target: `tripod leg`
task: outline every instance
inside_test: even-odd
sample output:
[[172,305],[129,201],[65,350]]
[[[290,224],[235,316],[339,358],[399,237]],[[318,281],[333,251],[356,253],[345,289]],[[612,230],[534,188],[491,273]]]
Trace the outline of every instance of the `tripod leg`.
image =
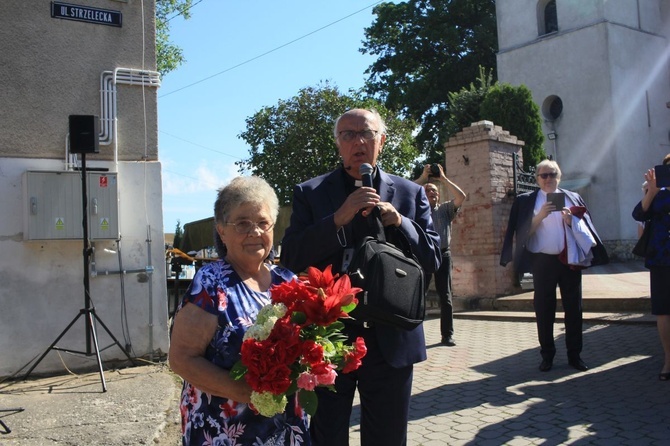
[[60,334],[50,346],[46,350],[35,363],[28,371],[22,380],[27,380],[29,376],[34,369],[44,358],[49,352],[67,332],[70,329],[83,313],[81,310],[78,314],[64,330]]
[[135,365],[135,361],[134,360],[111,332],[101,319],[97,315],[93,310],[92,314],[96,321],[98,321],[112,339],[120,349],[121,349],[132,364]]
[[93,319],[95,312],[88,310],[88,318],[87,322],[90,326],[91,330],[91,335],[93,339],[95,350],[102,386],[102,391],[103,393],[107,391],[106,385],[100,353],[99,348],[98,341]]

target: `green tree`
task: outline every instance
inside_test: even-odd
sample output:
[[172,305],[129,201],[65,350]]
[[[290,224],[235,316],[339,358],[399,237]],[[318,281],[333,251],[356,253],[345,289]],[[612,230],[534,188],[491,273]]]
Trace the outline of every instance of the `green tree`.
[[416,136],[418,148],[430,159],[441,158],[444,143],[448,136],[445,124],[449,117],[449,92],[457,91],[471,83],[478,75],[480,66],[490,69],[495,67],[497,46],[495,0],[411,0],[397,4],[384,3],[375,7],[376,20],[365,31],[366,40],[360,52],[379,56],[366,72],[369,76],[366,86],[367,92],[382,100],[389,109],[401,111],[403,115],[419,122],[420,130]]
[[491,121],[525,142],[523,149],[524,171],[534,166],[546,157],[543,145],[544,137],[542,130],[542,121],[539,108],[533,100],[531,92],[526,86],[522,85],[517,87],[504,83],[497,83],[487,93],[480,107],[480,115],[482,119]]
[[236,162],[241,173],[250,172],[267,180],[274,188],[282,205],[291,203],[294,185],[336,168],[340,160],[333,133],[334,123],[338,116],[352,108],[375,108],[385,120],[387,127],[387,141],[378,162],[388,172],[407,176],[413,160],[419,155],[413,143],[412,131],[417,125],[410,119],[402,120],[376,100],[364,97],[361,92],[351,92],[347,95],[340,93],[337,88],[327,83],[301,89],[297,95],[287,100],[280,100],[277,105],[265,107],[246,120],[246,130],[239,135],[250,147],[250,158]]
[[173,247],[175,248],[179,248],[181,244],[181,241],[183,237],[183,231],[180,222],[180,220],[177,220],[177,224],[176,224],[173,243]]
[[179,15],[186,19],[190,18],[190,9],[192,5],[192,0],[156,0],[156,49],[157,71],[163,76],[177,68],[185,62],[182,49],[169,41],[170,24],[169,23],[171,19]]
[[479,75],[476,82],[470,83],[469,88],[463,88],[459,91],[449,93],[450,109],[450,117],[447,124],[447,133],[449,137],[453,136],[464,128],[469,126],[474,122],[481,121],[480,110],[481,105],[492,86],[493,78],[492,70],[487,70],[480,66]]

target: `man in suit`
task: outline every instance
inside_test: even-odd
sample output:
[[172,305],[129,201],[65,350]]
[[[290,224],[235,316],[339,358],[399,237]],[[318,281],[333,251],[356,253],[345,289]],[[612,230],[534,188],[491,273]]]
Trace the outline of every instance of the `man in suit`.
[[[582,269],[562,263],[559,257],[565,246],[566,237],[565,232],[572,223],[571,206],[586,206],[579,193],[557,188],[561,178],[561,171],[557,163],[551,160],[544,160],[538,164],[536,177],[540,190],[518,196],[512,206],[502,250],[500,264],[504,267],[513,259],[515,277],[519,278],[526,272],[531,272],[533,276],[535,313],[542,358],[539,369],[544,372],[551,370],[556,351],[553,334],[556,308],[556,286],[560,289],[562,302],[565,313],[565,339],[569,366],[584,372],[589,369],[581,358],[582,344]],[[608,263],[608,256],[587,212],[582,217],[597,244],[592,249],[593,258],[592,265]],[[565,194],[565,207],[558,209],[551,203],[547,201],[547,193],[561,192]],[[516,233],[516,242],[513,254],[513,240]]]
[[[291,220],[282,242],[282,264],[297,273],[312,265],[321,269],[333,264],[333,272],[344,273],[356,246],[364,237],[375,233],[372,209],[377,207],[388,240],[407,244],[428,274],[438,269],[440,262],[440,240],[433,228],[429,205],[423,188],[408,180],[384,173],[376,164],[386,139],[385,123],[375,110],[352,109],[339,117],[333,128],[343,167],[295,186]],[[361,445],[405,445],[406,440],[413,369],[413,364],[427,359],[423,327],[405,330],[383,325],[344,320],[346,333],[352,340],[359,336],[364,338],[368,350],[359,369],[347,374],[339,374],[335,386],[337,392],[317,388],[319,403],[316,414],[311,420],[310,431],[314,445],[348,445],[350,415],[356,388],[361,396]],[[373,187],[363,187],[359,168],[364,162],[373,166]]]

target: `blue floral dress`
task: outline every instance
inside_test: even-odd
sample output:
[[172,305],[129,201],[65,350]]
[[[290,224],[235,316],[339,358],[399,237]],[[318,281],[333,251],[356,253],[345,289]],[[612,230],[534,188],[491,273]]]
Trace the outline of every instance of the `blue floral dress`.
[[[184,380],[180,404],[182,423],[183,445],[231,446],[242,445],[309,445],[308,421],[304,410],[296,417],[294,399],[290,398],[285,412],[269,418],[257,414],[245,404],[203,392]],[[218,317],[218,328],[204,354],[207,359],[223,369],[230,369],[240,358],[240,350],[244,334],[256,319],[259,310],[271,301],[269,292],[258,292],[248,288],[229,264],[223,260],[204,265],[196,274],[177,311],[187,303],[191,303]],[[288,281],[295,277],[293,273],[281,267],[270,265],[273,285]]]

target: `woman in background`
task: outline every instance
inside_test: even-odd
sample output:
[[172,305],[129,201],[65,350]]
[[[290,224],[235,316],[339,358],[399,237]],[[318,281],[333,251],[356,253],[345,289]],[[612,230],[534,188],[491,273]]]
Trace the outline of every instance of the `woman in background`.
[[[663,187],[659,188],[656,182],[655,168],[647,171],[644,176],[647,183],[647,190],[643,198],[636,206],[633,211],[633,218],[650,226],[651,233],[645,259],[645,265],[650,271],[650,291],[652,312],[657,318],[657,327],[664,353],[664,363],[658,378],[664,381],[670,380],[670,235],[670,191]],[[670,164],[670,153],[663,158],[663,165]]]

